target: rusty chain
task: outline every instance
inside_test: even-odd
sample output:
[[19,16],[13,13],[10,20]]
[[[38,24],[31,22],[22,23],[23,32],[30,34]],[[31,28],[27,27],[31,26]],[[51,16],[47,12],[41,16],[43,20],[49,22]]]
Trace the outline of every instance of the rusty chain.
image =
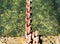
[[28,35],[30,33],[32,28],[31,25],[32,17],[31,19],[32,11],[32,3],[31,5],[32,1],[33,0],[26,0],[26,18],[25,19],[26,21],[25,28]]
[[32,14],[32,3],[31,5],[32,1],[33,0],[26,0],[26,19],[25,17],[26,22],[25,27],[26,31],[25,32],[25,36],[26,40],[29,40],[25,42],[27,43],[24,44],[32,44],[31,41],[32,36],[31,33],[32,28],[31,24],[32,20],[31,16]]
[[[25,21],[26,19],[25,30],[26,28],[25,35],[25,39],[27,40],[25,44],[38,44],[39,40],[38,32],[37,31],[33,32],[35,33],[33,36],[31,32],[32,28],[31,24],[32,20],[31,16],[32,14],[32,0],[26,0],[26,16]],[[36,37],[35,38],[35,36],[36,36]],[[32,37],[33,37],[33,38],[32,39]]]

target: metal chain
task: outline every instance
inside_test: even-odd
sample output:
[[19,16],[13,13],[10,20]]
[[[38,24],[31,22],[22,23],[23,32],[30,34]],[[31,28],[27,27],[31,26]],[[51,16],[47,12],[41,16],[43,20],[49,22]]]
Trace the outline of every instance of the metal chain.
[[26,21],[25,28],[28,35],[30,33],[32,28],[31,25],[32,17],[31,19],[32,11],[32,3],[31,5],[32,0],[26,0],[26,18],[25,19]]
[[[39,40],[38,31],[35,31],[33,35],[33,33],[31,33],[32,28],[31,24],[32,20],[31,16],[32,14],[32,0],[26,0],[26,16],[25,21],[26,19],[25,30],[26,28],[25,35],[26,43],[24,44],[38,44],[39,42]],[[35,38],[35,36],[36,36],[36,37]]]
[[26,40],[27,40],[25,44],[32,44],[31,41],[32,36],[31,32],[32,28],[31,24],[32,18],[31,19],[32,11],[32,3],[31,5],[32,1],[33,0],[26,0],[26,19],[25,17],[26,22],[25,27],[26,31],[25,32],[25,36]]

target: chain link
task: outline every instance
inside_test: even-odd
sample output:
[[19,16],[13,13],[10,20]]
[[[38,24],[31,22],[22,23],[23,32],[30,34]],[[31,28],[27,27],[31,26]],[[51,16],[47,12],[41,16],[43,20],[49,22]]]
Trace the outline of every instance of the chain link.
[[[33,35],[33,33],[31,33],[32,28],[31,24],[32,20],[31,16],[32,14],[32,0],[26,0],[26,16],[25,21],[26,19],[25,30],[26,28],[25,35],[26,43],[24,44],[38,44],[39,42],[39,40],[38,31],[35,31]],[[36,36],[36,37],[35,38],[35,36]]]
[[32,29],[31,25],[32,17],[31,19],[32,9],[31,10],[32,6],[31,2],[33,1],[29,0],[26,0],[26,18],[25,19],[26,21],[25,28],[28,35],[31,31],[31,27]]
[[32,6],[31,2],[33,1],[29,0],[26,0],[26,16],[25,21],[26,19],[25,29],[26,29],[25,33],[25,37],[27,41],[26,40],[26,44],[32,44],[31,41],[32,36],[31,32],[32,28],[31,24],[32,20],[31,16],[32,14]]

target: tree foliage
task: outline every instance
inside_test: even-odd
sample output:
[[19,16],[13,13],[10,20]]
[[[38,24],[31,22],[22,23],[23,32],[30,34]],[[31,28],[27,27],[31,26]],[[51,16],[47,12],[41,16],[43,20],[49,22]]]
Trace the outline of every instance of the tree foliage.
[[[39,32],[39,34],[44,35],[55,35],[60,34],[60,0],[33,0],[32,3],[32,31],[38,30]],[[0,0],[0,36],[5,36],[3,35],[10,36],[23,36],[25,31],[25,26],[24,28],[25,22],[25,15],[26,7],[25,9],[26,4],[25,0],[21,1],[23,0]]]
[[[60,0],[34,0],[36,1],[33,0],[33,8],[32,12],[33,10],[33,15],[32,16],[33,20],[32,24],[33,26],[33,30],[39,30],[39,33],[43,35],[56,35],[60,33],[60,11],[59,13],[60,9],[59,11],[60,6],[59,8],[60,4],[59,5],[60,1]],[[36,5],[36,3],[37,3],[37,4]]]

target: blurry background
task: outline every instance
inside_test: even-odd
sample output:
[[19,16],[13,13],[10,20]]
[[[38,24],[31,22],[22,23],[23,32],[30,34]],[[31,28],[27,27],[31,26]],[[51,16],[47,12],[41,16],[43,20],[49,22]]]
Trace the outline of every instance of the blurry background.
[[[56,35],[60,34],[60,0],[33,0],[32,3],[33,1],[32,6],[32,31],[38,30],[39,32],[39,34],[47,36],[50,35]],[[26,13],[25,15],[26,8],[25,7],[26,3],[25,0],[0,0],[0,36],[5,36],[3,35],[10,36],[24,36],[25,29],[24,25],[25,27],[25,17]]]

